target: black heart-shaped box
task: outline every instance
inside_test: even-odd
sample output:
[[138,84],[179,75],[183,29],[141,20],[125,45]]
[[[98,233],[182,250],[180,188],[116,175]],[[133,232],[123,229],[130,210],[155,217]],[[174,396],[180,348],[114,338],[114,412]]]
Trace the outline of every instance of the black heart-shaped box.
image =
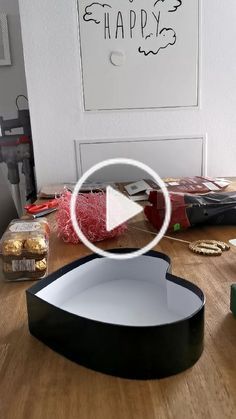
[[[111,375],[133,379],[149,379],[166,377],[180,372],[192,366],[199,358],[203,350],[204,332],[204,314],[205,300],[203,292],[194,284],[184,279],[175,276],[170,273],[170,259],[164,254],[152,251],[143,255],[129,260],[118,260],[107,258],[94,254],[77,260],[51,274],[26,291],[29,329],[32,334],[54,350],[83,366]],[[112,253],[127,253],[138,249],[114,249]]]

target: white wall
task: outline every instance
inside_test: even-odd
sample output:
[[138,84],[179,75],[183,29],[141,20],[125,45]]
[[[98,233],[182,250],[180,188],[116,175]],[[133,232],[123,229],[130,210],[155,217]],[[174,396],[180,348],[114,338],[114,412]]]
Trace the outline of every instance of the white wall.
[[[78,24],[76,0],[20,0],[23,39],[28,89],[29,94],[38,186],[45,182],[64,181],[74,181],[76,177],[75,157],[73,139],[144,137],[194,135],[208,133],[208,175],[229,176],[236,175],[236,55],[235,50],[236,28],[236,0],[212,0],[202,1],[202,41],[201,110],[163,111],[144,111],[89,113],[83,113],[78,31]],[[178,156],[184,161],[184,156]]]
[[8,224],[12,219],[17,218],[17,213],[10,190],[9,186],[6,182],[5,174],[3,172],[1,164],[0,167],[0,195],[1,199],[0,218],[0,239],[2,235]]
[[[27,95],[23,55],[23,51],[21,35],[20,21],[18,0],[0,0],[0,12],[7,13],[10,43],[11,57],[12,66],[0,66],[0,116],[7,118],[14,118],[17,116],[17,112],[15,104],[16,95],[22,94]],[[21,103],[25,105],[25,101]]]

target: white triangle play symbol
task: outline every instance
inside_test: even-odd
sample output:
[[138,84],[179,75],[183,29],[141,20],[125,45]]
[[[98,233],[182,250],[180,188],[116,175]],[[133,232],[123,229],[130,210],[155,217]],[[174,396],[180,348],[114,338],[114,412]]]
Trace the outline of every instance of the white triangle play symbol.
[[106,189],[106,227],[107,231],[110,231],[127,221],[136,215],[143,211],[143,207],[140,205],[134,202],[121,193],[114,189],[110,185]]

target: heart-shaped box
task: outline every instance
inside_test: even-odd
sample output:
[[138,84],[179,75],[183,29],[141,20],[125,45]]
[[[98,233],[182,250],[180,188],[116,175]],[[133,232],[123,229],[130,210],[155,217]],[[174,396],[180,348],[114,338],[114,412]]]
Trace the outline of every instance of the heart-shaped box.
[[[166,377],[182,371],[192,366],[199,358],[203,350],[204,330],[204,312],[205,300],[203,292],[195,285],[170,273],[170,259],[165,254],[151,251],[142,256],[126,260],[116,260],[93,254],[73,262],[48,276],[26,291],[27,299],[29,329],[32,334],[57,352],[82,365],[107,374],[134,379],[146,379]],[[112,253],[127,253],[137,249],[114,249]]]

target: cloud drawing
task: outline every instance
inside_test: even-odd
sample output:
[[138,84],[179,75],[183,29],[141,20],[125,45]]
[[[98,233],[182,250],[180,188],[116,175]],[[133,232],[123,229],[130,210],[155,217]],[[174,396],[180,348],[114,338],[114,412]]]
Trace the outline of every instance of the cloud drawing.
[[159,7],[159,8],[164,10],[168,12],[176,12],[178,8],[182,5],[182,0],[158,0],[154,3],[154,7]]
[[86,22],[91,21],[95,22],[96,24],[100,24],[104,16],[104,11],[105,13],[106,9],[110,10],[112,8],[110,5],[106,4],[102,4],[95,2],[86,7],[85,9],[85,13],[83,16],[83,18]]
[[176,34],[174,30],[170,28],[163,28],[160,32],[158,37],[153,36],[153,34],[150,34],[143,43],[143,45],[139,47],[138,51],[146,56],[150,54],[157,55],[160,50],[166,48],[170,45],[174,45],[176,42]]

